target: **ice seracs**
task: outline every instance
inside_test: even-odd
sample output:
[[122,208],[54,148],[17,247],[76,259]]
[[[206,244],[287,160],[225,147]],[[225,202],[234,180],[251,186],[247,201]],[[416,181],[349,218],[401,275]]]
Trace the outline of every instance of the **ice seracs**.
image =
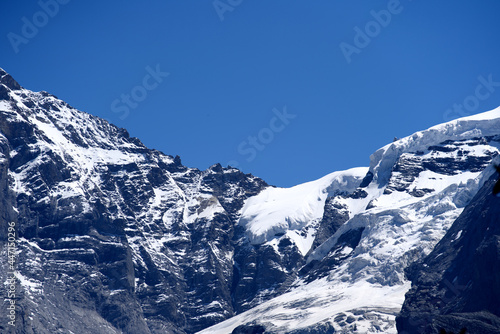
[[[28,328],[38,332],[79,331],[92,327],[97,334],[126,332],[133,333],[226,333],[241,325],[265,327],[270,333],[396,333],[395,320],[409,286],[404,270],[430,252],[482,186],[495,172],[492,162],[500,151],[500,109],[438,125],[389,144],[372,154],[369,166],[332,173],[318,180],[288,188],[271,187],[259,178],[217,164],[204,171],[183,166],[180,159],[149,149],[120,129],[101,119],[75,109],[48,93],[27,91],[0,70],[0,187],[0,219],[18,222],[19,274],[21,298],[17,301],[25,322],[19,324],[21,331]],[[455,244],[461,243],[468,231],[453,234]],[[0,270],[0,280],[4,280],[6,270]]]
[[[490,165],[494,157],[498,155],[500,144],[500,109],[444,123],[395,141],[372,154],[369,168],[356,169],[354,187],[345,187],[345,194],[332,192],[321,197],[321,203],[333,197],[337,204],[349,208],[349,219],[324,242],[308,252],[305,266],[287,292],[200,333],[226,333],[243,324],[252,323],[266,324],[272,333],[291,333],[295,330],[314,330],[319,333],[335,330],[357,333],[396,333],[395,320],[410,286],[404,272],[408,265],[422,258],[430,252],[492,172]],[[287,189],[268,189],[246,201],[240,221],[247,229],[247,233],[253,243],[273,243],[273,238],[289,235],[320,219],[323,210],[319,203],[313,207],[315,195],[326,187],[320,185],[328,178]],[[356,190],[368,169],[374,178]],[[360,236],[353,246],[351,235]],[[298,238],[290,238],[298,244]],[[286,217],[301,218],[293,220]]]

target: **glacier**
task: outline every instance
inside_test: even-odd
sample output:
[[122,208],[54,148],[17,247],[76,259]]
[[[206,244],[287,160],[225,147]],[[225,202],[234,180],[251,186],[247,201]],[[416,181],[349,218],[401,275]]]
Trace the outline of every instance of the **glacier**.
[[[492,166],[486,169],[469,166],[459,171],[449,165],[488,157],[486,165],[499,153],[500,107],[484,113],[455,120],[429,128],[393,142],[376,151],[370,158],[370,166],[367,171],[374,177],[365,189],[366,197],[355,199],[340,199],[349,207],[350,217],[332,236],[307,255],[307,262],[320,262],[334,251],[350,255],[335,268],[329,268],[326,276],[311,282],[298,278],[287,292],[199,333],[228,333],[245,323],[265,323],[273,333],[291,333],[321,325],[311,332],[333,331],[351,333],[396,333],[395,318],[411,285],[404,275],[404,269],[411,263],[428,255],[485,181],[494,173]],[[293,200],[296,192],[301,186],[279,190],[279,200],[290,204],[278,203],[279,211],[268,202],[275,199],[264,191],[260,194],[248,199],[244,207],[249,207],[242,214],[251,240],[274,243],[262,238],[262,230],[275,231],[277,227],[283,233],[287,234],[296,232],[295,226],[306,226],[322,215],[320,211],[313,215],[299,214],[311,209],[313,201],[307,195],[324,191],[323,179],[303,185],[308,187],[302,202]],[[339,245],[339,239],[350,231],[362,229],[360,241],[355,248]],[[401,161],[407,162],[417,159],[415,175],[408,180],[403,173],[394,168]],[[306,235],[300,240],[292,239],[299,244],[311,237]],[[494,141],[488,142],[482,139],[489,136],[495,137]],[[424,163],[428,163],[428,167],[419,169]],[[363,173],[360,167],[357,181]],[[352,192],[354,188],[346,187],[346,191]],[[351,316],[351,323],[344,321]],[[296,223],[287,225],[283,221]],[[287,216],[277,216],[278,212]]]
[[[500,108],[434,126],[388,144],[371,154],[369,166],[333,172],[319,179],[289,188],[275,187],[250,174],[216,164],[204,171],[184,166],[180,159],[148,148],[126,131],[90,114],[78,110],[47,92],[33,92],[20,86],[10,75],[0,69],[0,217],[2,225],[14,220],[17,224],[19,259],[16,277],[19,283],[20,330],[53,333],[60,330],[76,332],[91,328],[91,333],[230,333],[246,327],[264,328],[269,333],[396,333],[395,321],[411,284],[405,273],[408,267],[429,255],[482,186],[496,172],[492,165],[500,150]],[[5,231],[0,231],[0,251],[6,255]],[[5,282],[7,269],[5,263],[0,263],[0,281]],[[5,294],[6,284],[0,286],[0,294]],[[8,328],[2,319],[0,330]]]

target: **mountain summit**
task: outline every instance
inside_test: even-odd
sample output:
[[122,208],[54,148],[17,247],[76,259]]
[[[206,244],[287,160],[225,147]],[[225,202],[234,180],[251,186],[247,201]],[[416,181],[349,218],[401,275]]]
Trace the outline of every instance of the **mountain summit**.
[[[17,285],[15,329],[5,316],[0,323],[1,332],[32,333],[81,332],[90,333],[242,333],[250,331],[272,333],[396,333],[396,317],[403,307],[415,312],[404,296],[425,270],[412,269],[416,277],[408,277],[409,268],[417,268],[433,250],[454,223],[484,192],[479,190],[492,186],[492,162],[500,151],[500,109],[448,122],[397,140],[378,150],[371,157],[369,166],[334,172],[318,180],[288,188],[275,188],[255,176],[216,164],[204,171],[183,166],[180,159],[150,149],[121,129],[99,118],[77,110],[47,92],[33,92],[23,88],[7,73],[0,69],[0,218],[2,226],[15,225],[18,254],[15,273]],[[3,258],[8,254],[7,229],[0,231]],[[8,262],[0,263],[0,279],[5,283],[9,278]],[[0,293],[7,297],[9,285],[0,285]],[[404,313],[398,323],[408,325]]]
[[8,90],[18,90],[22,88],[10,75],[1,68],[0,69],[0,99],[7,100],[9,99],[8,92]]

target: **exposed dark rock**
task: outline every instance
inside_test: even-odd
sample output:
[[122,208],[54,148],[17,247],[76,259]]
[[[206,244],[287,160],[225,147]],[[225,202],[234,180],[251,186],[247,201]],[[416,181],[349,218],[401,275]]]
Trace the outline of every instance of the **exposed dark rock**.
[[233,334],[261,334],[266,333],[266,329],[264,326],[260,325],[241,325],[237,327],[230,333]]
[[[219,164],[204,172],[183,166],[179,157],[173,158],[155,150],[148,150],[137,138],[131,138],[127,132],[91,115],[74,111],[77,115],[70,115],[72,123],[65,123],[62,107],[68,105],[45,92],[29,94],[19,93],[31,110],[16,108],[0,112],[0,193],[0,224],[5,227],[9,221],[16,223],[20,254],[17,270],[32,283],[31,288],[19,286],[18,315],[18,332],[29,333],[81,332],[81,328],[91,328],[88,333],[193,333],[234,315],[232,287],[233,275],[234,232],[239,211],[245,199],[258,193],[268,185],[264,181],[235,169],[224,169]],[[34,120],[59,131],[71,146],[82,152],[88,150],[107,154],[135,155],[137,159],[96,162],[81,160],[70,152],[58,151],[58,145],[34,124]],[[267,287],[275,276],[264,268],[275,261],[296,262],[294,257],[283,260],[263,251],[260,258],[264,263],[253,279]],[[18,87],[2,72],[0,87],[8,98],[9,91]],[[162,215],[167,212],[171,215],[168,227],[162,219]],[[1,243],[5,246],[6,228],[0,230]],[[214,207],[218,208],[213,215],[203,216],[204,209],[210,211]],[[13,191],[14,176],[23,188]],[[187,215],[200,216],[191,222],[184,220]],[[5,281],[6,270],[0,270],[0,280]],[[7,328],[2,317],[0,324],[2,333]],[[2,284],[0,291],[3,297],[6,288]],[[292,247],[284,241],[282,248]],[[169,194],[160,200],[161,193]]]
[[368,193],[362,189],[358,188],[360,189],[358,189],[352,193],[345,195],[344,196],[344,197],[349,198],[355,199],[366,198],[368,195]]
[[370,184],[373,179],[374,175],[370,170],[363,179],[359,187],[361,188],[365,188]]
[[500,202],[499,198],[491,194],[497,175],[493,175],[485,184],[448,231],[445,236],[422,263],[411,266],[407,271],[407,275],[412,281],[412,288],[407,294],[402,310],[397,319],[397,326],[399,333],[416,334],[437,333],[441,328],[457,333],[464,327],[471,333],[500,333],[500,270]]
[[338,237],[337,241],[327,254],[327,255],[322,258],[321,261],[313,260],[306,265],[300,270],[300,274],[306,282],[310,282],[319,278],[324,277],[329,274],[331,269],[338,266],[349,257],[351,253],[358,245],[362,235],[364,228],[358,228],[360,229],[349,230]]
[[[350,258],[367,230],[361,223],[350,230],[340,229],[353,214],[347,204],[358,199],[362,206],[375,207],[377,202],[366,197],[375,176],[369,171],[356,191],[330,193],[326,201],[322,218],[315,219],[297,234],[315,237],[309,255],[321,246],[321,257],[308,263],[290,233],[277,233],[271,243],[251,244],[246,231],[238,222],[245,201],[269,186],[262,179],[216,164],[204,171],[184,166],[178,156],[173,157],[148,148],[126,131],[94,116],[77,111],[47,92],[34,93],[23,89],[4,71],[0,69],[0,100],[9,101],[0,113],[0,250],[6,259],[7,224],[14,222],[19,257],[16,266],[19,276],[17,287],[17,333],[90,333],[162,333],[191,334],[211,326],[292,289],[296,281],[309,282],[327,275]],[[428,315],[434,329],[459,330],[462,325],[471,330],[490,330],[498,325],[497,292],[489,294],[477,287],[497,284],[498,235],[471,232],[482,226],[490,210],[471,212],[478,225],[467,228],[473,237],[466,243],[457,238],[462,248],[446,244],[454,252],[445,256],[453,266],[439,267],[424,278],[427,291],[415,289],[417,297],[430,291],[433,295],[424,301],[424,309],[414,317],[419,319]],[[460,141],[447,141],[421,152],[402,154],[394,166],[385,193],[404,191],[416,197],[432,194],[433,189],[417,188],[413,183],[423,171],[447,175],[484,169],[495,154],[493,150],[474,156],[469,154],[474,147],[499,139],[486,137]],[[365,310],[344,311],[349,314],[332,315],[344,333],[356,331],[357,321],[373,321],[373,328],[381,332],[393,324],[377,325],[388,319]],[[335,333],[331,319],[300,329],[289,329],[292,334]],[[274,325],[266,323],[248,323],[235,329],[233,333],[274,333]],[[466,286],[467,298],[458,298],[446,291],[448,281]],[[426,311],[425,307],[435,307],[434,302],[443,296],[445,312]],[[5,283],[8,273],[6,262],[0,260],[0,281]],[[410,277],[419,277],[422,268],[413,265],[407,272]],[[308,308],[310,299],[295,301],[292,307]],[[0,332],[11,333],[3,316],[0,320]],[[464,268],[455,263],[468,263],[470,272],[463,273]],[[7,285],[0,284],[0,295],[5,296]],[[405,224],[407,220],[402,216],[395,223]],[[23,104],[12,103],[14,94]],[[8,301],[2,300],[4,310]]]
[[318,246],[324,242],[334,234],[338,229],[341,226],[349,219],[349,212],[347,207],[343,204],[338,201],[336,196],[332,197],[328,197],[326,201],[324,210],[323,217],[320,223],[311,249],[314,250]]
[[21,89],[21,86],[13,79],[11,75],[2,70],[0,71],[3,73],[0,73],[0,84],[3,84],[8,88],[12,90],[17,90]]

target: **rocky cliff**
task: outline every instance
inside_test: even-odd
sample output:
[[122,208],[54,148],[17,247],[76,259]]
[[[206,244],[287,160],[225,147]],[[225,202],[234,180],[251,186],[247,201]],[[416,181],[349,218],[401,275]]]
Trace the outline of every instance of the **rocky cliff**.
[[500,327],[500,198],[492,194],[493,186],[499,176],[494,172],[471,202],[464,210],[432,252],[421,262],[416,263],[408,268],[408,275],[412,282],[412,289],[408,292],[401,312],[397,319],[398,332],[411,334],[436,333],[443,329],[457,333],[465,328],[468,333],[479,333],[490,334],[499,333]]
[[[13,299],[15,303],[15,326],[11,326],[6,312],[0,321],[0,331],[8,333],[225,333],[261,332],[272,333],[396,333],[395,321],[411,283],[408,278],[418,277],[418,264],[431,252],[459,216],[464,216],[482,193],[477,191],[492,185],[485,176],[500,147],[500,109],[442,124],[401,139],[378,150],[371,157],[370,166],[335,172],[317,180],[289,188],[277,188],[254,176],[217,164],[204,171],[184,166],[179,158],[150,149],[121,129],[99,118],[77,110],[49,93],[33,92],[22,87],[5,71],[0,70],[0,241],[2,260],[0,264],[0,295],[7,296],[14,285],[15,299],[4,298],[2,306],[5,311]],[[13,228],[17,250],[12,281],[9,247]],[[493,256],[492,238],[476,256]],[[480,273],[488,262],[484,262],[472,273]],[[470,314],[479,314],[477,309],[463,308]]]

